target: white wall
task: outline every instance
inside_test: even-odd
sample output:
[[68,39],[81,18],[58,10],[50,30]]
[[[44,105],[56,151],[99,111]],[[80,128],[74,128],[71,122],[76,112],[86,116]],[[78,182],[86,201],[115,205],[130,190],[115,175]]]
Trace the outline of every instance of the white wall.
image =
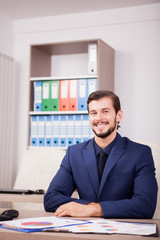
[[160,143],[159,128],[160,109],[159,105],[160,99],[160,44],[160,4],[149,5],[129,8],[100,11],[89,13],[68,15],[34,19],[15,21],[13,25],[14,29],[14,56],[20,65],[19,92],[19,106],[17,106],[19,110],[18,143],[18,157],[26,150],[27,144],[28,105],[29,67],[29,50],[31,44],[69,41],[85,39],[91,39],[100,38],[115,49],[116,54],[115,61],[115,91],[120,97],[124,114],[123,120],[121,124],[122,127],[120,133],[127,136],[132,139],[136,139],[144,141]]
[[13,39],[12,30],[12,24],[11,20],[10,20],[7,18],[1,15],[0,16],[0,53],[2,53],[8,56],[10,56],[12,57]]

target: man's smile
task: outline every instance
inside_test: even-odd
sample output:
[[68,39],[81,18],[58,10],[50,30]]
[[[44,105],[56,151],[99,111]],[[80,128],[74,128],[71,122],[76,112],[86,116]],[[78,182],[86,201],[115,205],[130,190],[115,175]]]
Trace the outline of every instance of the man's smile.
[[94,123],[93,122],[93,126],[97,126],[95,127],[101,126],[105,126],[110,123],[107,121],[98,121]]

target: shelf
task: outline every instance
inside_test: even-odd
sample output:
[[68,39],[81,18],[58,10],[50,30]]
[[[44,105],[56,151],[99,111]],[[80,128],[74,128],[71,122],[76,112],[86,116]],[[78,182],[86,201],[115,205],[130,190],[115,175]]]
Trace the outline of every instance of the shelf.
[[46,77],[32,77],[31,76],[30,81],[49,81],[60,80],[64,80],[79,79],[88,79],[97,78],[97,75],[86,75],[82,76],[71,76],[65,77],[67,76],[63,77],[50,77],[52,76]]
[[29,150],[42,149],[49,149],[47,148],[52,149],[59,149],[57,150],[61,149],[65,151],[67,150],[67,147],[59,147],[49,146],[51,147],[46,146],[42,147],[38,146],[35,147],[29,146],[28,147]]
[[84,114],[88,114],[88,112],[86,111],[51,111],[53,112],[49,111],[42,111],[38,112],[37,110],[37,112],[33,111],[31,111],[30,110],[29,115],[71,115],[75,114],[73,115]]

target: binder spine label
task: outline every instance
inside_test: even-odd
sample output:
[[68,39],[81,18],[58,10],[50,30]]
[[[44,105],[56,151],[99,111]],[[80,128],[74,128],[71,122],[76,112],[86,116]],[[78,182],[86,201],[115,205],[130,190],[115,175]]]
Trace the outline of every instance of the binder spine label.
[[43,86],[43,99],[48,99],[49,97],[49,84],[48,83],[44,83]]

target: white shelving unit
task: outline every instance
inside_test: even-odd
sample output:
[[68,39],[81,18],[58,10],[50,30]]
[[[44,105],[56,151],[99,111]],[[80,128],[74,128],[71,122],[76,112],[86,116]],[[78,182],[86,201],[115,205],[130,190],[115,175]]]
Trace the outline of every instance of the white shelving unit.
[[[37,45],[32,45],[30,51],[30,93],[29,116],[30,119],[33,116],[46,116],[61,115],[82,114],[80,115],[87,114],[87,111],[34,111],[34,82],[39,81],[50,81],[80,79],[88,79],[97,78],[97,89],[107,89],[113,91],[114,89],[114,50],[108,45],[100,39],[94,39],[92,40],[84,40],[71,42],[53,43]],[[90,46],[96,46],[96,59],[92,57],[91,52],[88,50]],[[30,124],[28,130],[28,146],[30,146]],[[90,69],[93,65],[93,71]],[[94,62],[92,65],[92,58]]]

